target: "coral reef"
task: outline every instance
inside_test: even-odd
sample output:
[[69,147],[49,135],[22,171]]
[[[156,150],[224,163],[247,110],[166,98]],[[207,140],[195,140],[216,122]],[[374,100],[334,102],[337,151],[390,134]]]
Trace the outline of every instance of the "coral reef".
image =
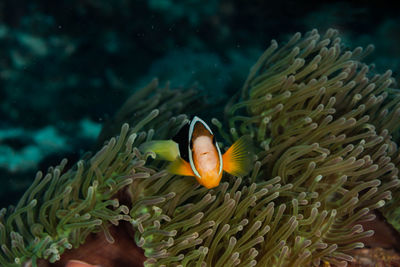
[[[211,120],[218,130],[222,147],[226,147],[246,133],[251,135],[258,150],[253,169],[247,177],[236,177],[225,175],[219,187],[209,190],[200,186],[193,178],[174,176],[165,171],[166,163],[156,159],[153,153],[142,154],[136,147],[146,141],[171,138],[187,119],[186,115],[175,114],[196,112],[193,107],[201,108],[193,91],[183,91],[159,88],[156,80],[129,98],[112,120],[105,125],[99,139],[99,144],[106,143],[93,157],[87,155],[71,169],[64,172],[65,161],[45,175],[39,172],[35,181],[14,209],[2,210],[0,220],[0,236],[2,245],[0,264],[7,266],[17,265],[30,260],[34,266],[39,257],[55,262],[64,250],[79,246],[91,232],[103,231],[109,241],[114,242],[108,228],[122,220],[129,221],[135,231],[134,242],[144,250],[146,266],[317,266],[325,262],[342,267],[353,260],[352,250],[364,247],[361,239],[373,235],[373,231],[364,229],[360,223],[375,219],[374,211],[381,208],[392,199],[391,190],[399,186],[398,171],[399,157],[397,148],[398,126],[396,119],[400,111],[400,96],[393,86],[390,70],[382,75],[372,73],[369,66],[360,61],[373,49],[358,47],[351,51],[344,48],[336,30],[329,30],[322,36],[314,29],[303,37],[298,32],[281,48],[275,40],[251,69],[243,88],[235,94],[225,108],[225,120]],[[122,129],[117,137],[108,138],[114,135],[117,128]]]
[[[53,126],[47,126],[43,128],[36,129],[16,128],[11,128],[0,129],[0,179],[3,186],[0,190],[0,206],[4,206],[10,203],[16,203],[32,182],[32,170],[42,169],[47,169],[49,165],[57,165],[62,158],[67,157],[73,161],[78,160],[80,156],[80,150],[75,151],[74,148],[79,146],[80,143],[84,142],[89,146],[94,143],[93,137],[98,135],[101,129],[101,125],[85,118],[71,128],[64,125],[63,129]],[[69,134],[73,132],[73,137]]]
[[[60,133],[55,127],[49,126],[35,131],[26,129],[16,128],[0,130],[0,167],[6,169],[10,172],[19,172],[31,169],[37,169],[39,164],[45,157],[55,153],[69,151],[69,146],[72,140],[70,140],[64,133]],[[84,139],[89,139],[93,136],[97,136],[100,131],[101,126],[87,119],[82,119],[77,130],[79,133],[79,138]]]

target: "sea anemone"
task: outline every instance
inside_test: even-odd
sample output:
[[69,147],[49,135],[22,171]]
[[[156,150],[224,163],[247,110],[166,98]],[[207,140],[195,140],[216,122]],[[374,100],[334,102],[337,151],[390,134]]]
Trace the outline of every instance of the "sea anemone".
[[104,141],[120,127],[120,134],[108,140],[94,156],[86,156],[70,170],[64,172],[65,160],[46,175],[40,174],[14,209],[2,210],[0,218],[0,236],[2,244],[0,263],[6,266],[19,265],[31,259],[33,266],[39,257],[55,262],[66,249],[79,246],[91,232],[103,231],[110,242],[115,241],[107,229],[113,224],[117,225],[122,220],[128,221],[135,232],[133,242],[143,249],[147,266],[317,266],[324,262],[344,267],[352,258],[350,250],[363,247],[361,239],[373,235],[373,231],[363,229],[362,222],[374,220],[374,210],[382,208],[391,197],[391,190],[400,184],[397,176],[399,157],[396,142],[398,126],[396,119],[400,111],[399,93],[390,87],[393,83],[390,70],[382,75],[373,75],[370,66],[360,62],[372,49],[371,45],[364,50],[358,47],[352,51],[345,48],[335,30],[329,30],[322,36],[315,29],[302,37],[298,32],[281,49],[275,40],[252,68],[242,89],[226,106],[224,120],[211,119],[218,131],[222,147],[229,145],[243,135],[251,135],[258,152],[252,170],[248,176],[236,177],[226,174],[218,187],[209,190],[199,185],[193,178],[171,175],[166,170],[166,163],[156,159],[153,153],[142,153],[137,147],[149,140],[171,138],[187,120],[187,116],[173,114],[192,113],[191,104],[195,99],[192,92],[159,88],[156,81],[133,95],[116,115],[115,119],[106,125],[99,140]]

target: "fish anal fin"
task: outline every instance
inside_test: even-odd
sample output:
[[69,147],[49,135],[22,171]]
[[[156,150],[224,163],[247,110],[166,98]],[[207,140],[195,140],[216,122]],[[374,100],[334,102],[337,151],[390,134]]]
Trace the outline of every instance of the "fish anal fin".
[[180,157],[177,157],[176,159],[167,166],[167,171],[172,174],[184,176],[195,176],[189,163]]
[[223,170],[235,176],[243,176],[249,173],[253,166],[254,150],[251,137],[246,135],[240,138],[224,153],[222,157],[223,161]]

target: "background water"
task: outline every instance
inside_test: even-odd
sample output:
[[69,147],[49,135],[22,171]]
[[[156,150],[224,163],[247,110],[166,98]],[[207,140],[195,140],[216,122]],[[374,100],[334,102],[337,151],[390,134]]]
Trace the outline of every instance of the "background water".
[[315,28],[322,32],[329,28],[339,29],[343,41],[350,47],[363,46],[374,43],[377,49],[367,60],[375,63],[378,71],[382,72],[389,68],[394,71],[394,76],[399,82],[400,62],[400,17],[397,9],[382,1],[362,2],[314,1],[208,0],[145,0],[139,1],[117,0],[61,0],[55,1],[1,0],[0,8],[0,207],[15,203],[26,188],[32,181],[37,170],[45,170],[66,156],[72,164],[86,151],[92,148],[103,122],[113,114],[129,95],[155,77],[159,77],[161,84],[170,81],[173,87],[186,87],[195,84],[207,97],[208,101],[219,103],[241,87],[249,68],[273,38],[283,43],[295,32],[305,32]]

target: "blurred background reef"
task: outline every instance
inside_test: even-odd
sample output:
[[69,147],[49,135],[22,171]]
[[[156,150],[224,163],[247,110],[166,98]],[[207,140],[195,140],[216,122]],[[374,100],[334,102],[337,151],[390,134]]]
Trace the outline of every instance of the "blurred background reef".
[[[112,127],[107,123],[135,90],[144,86],[154,77],[158,77],[162,87],[168,80],[172,88],[194,88],[201,92],[195,98],[187,91],[192,101],[209,107],[195,112],[208,122],[214,117],[223,120],[223,110],[229,98],[241,88],[250,68],[268,45],[272,39],[287,40],[296,32],[306,32],[316,27],[323,34],[327,28],[339,29],[343,47],[353,48],[374,43],[376,50],[362,61],[373,63],[373,72],[384,73],[388,68],[393,71],[393,80],[400,82],[400,19],[395,8],[377,1],[361,4],[336,1],[277,1],[273,2],[259,1],[186,1],[164,0],[131,1],[119,0],[110,2],[100,0],[44,1],[40,2],[7,0],[0,3],[0,180],[0,207],[6,207],[17,202],[33,180],[38,169],[45,172],[49,166],[59,164],[62,158],[68,158],[67,168],[83,156],[84,152],[101,148],[102,143],[114,134],[119,134],[120,126]],[[102,126],[110,127],[108,134],[100,135]]]

